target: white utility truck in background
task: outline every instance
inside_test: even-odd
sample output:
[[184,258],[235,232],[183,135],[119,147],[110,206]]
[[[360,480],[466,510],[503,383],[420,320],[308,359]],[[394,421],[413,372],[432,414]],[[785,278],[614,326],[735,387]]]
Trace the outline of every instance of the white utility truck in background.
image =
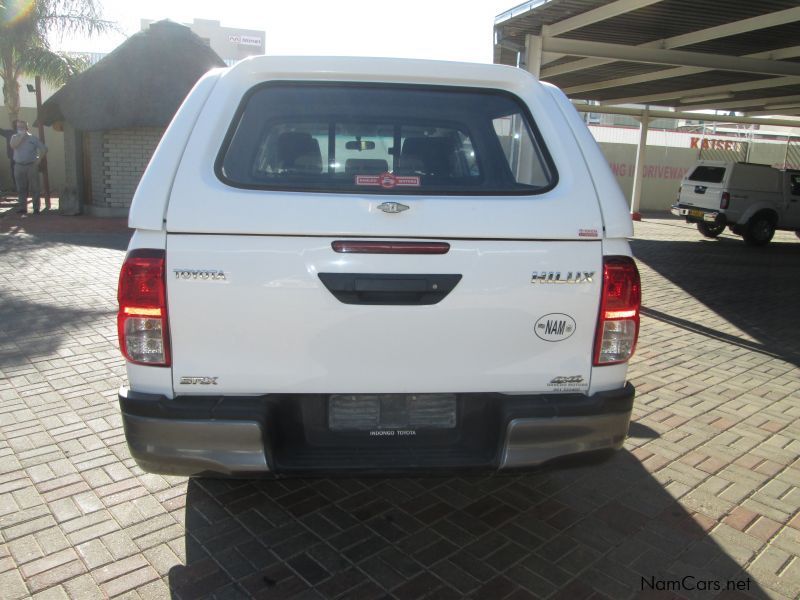
[[118,394],[130,453],[144,470],[163,473],[253,476],[440,471],[464,468],[505,469],[528,467],[565,455],[620,447],[626,437],[635,392],[625,377],[639,331],[640,281],[627,239],[634,233],[626,202],[601,151],[565,95],[520,69],[503,66],[415,60],[262,56],[209,72],[195,85],[169,126],[136,191],[128,222],[135,232],[120,274],[118,329],[130,384]]
[[736,235],[741,235],[749,245],[762,246],[770,242],[776,230],[786,230],[800,232],[800,171],[780,170],[767,165],[737,162],[699,161],[690,169],[682,180],[678,199],[671,209],[672,214],[685,217],[687,222],[696,223],[701,234],[710,238],[718,237],[727,227]]

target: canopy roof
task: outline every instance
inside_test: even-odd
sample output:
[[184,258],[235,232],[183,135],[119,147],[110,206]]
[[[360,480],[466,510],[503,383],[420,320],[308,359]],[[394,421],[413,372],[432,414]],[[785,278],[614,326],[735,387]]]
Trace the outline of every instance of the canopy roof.
[[44,103],[38,117],[43,124],[50,125],[58,121],[66,121],[78,130],[99,130],[149,126],[167,126],[185,97],[200,77],[211,68],[224,67],[225,63],[205,42],[186,27],[169,21],[152,23],[147,30],[135,34],[96,64],[73,78]]
[[541,0],[532,0],[495,17],[495,63],[523,66],[541,56],[540,79],[551,82],[563,89],[571,98],[598,101],[602,104],[648,104],[674,107],[681,110],[716,109],[742,112],[751,116],[800,114],[800,9],[796,0]]

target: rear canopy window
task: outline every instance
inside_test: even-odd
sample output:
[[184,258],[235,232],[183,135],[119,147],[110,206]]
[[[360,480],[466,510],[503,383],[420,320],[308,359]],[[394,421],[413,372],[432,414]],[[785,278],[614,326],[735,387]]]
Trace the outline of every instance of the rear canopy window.
[[260,86],[246,97],[217,160],[217,174],[224,182],[237,187],[280,190],[371,193],[498,194],[535,194],[554,187],[557,174],[526,109],[512,95],[482,90],[417,86],[290,83],[271,83]]
[[725,174],[725,167],[707,166],[698,166],[689,177],[690,180],[711,183],[721,183]]

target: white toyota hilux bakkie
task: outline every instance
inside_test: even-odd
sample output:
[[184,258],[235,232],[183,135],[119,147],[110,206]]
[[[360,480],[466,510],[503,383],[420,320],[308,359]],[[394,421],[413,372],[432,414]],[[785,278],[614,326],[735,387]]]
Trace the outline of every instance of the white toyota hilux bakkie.
[[205,75],[188,95],[163,137],[136,191],[128,223],[135,230],[120,274],[118,329],[130,384],[118,393],[131,456],[148,472],[236,476],[414,472],[475,468],[503,470],[533,466],[564,455],[621,447],[627,433],[635,390],[625,377],[639,330],[640,280],[627,240],[634,233],[625,200],[600,150],[566,96],[522,70],[503,66],[400,59],[255,57]]

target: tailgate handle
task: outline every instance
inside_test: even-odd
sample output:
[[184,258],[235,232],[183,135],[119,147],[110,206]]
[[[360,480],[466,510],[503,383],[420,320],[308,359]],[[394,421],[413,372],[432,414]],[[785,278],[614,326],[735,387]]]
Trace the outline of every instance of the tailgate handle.
[[360,278],[355,280],[354,284],[355,291],[361,293],[368,293],[372,292],[383,293],[423,293],[428,291],[429,287],[429,283],[424,279],[412,278],[404,279],[386,279]]
[[461,274],[369,274],[347,273],[319,273],[319,278],[328,290],[341,302],[347,304],[372,305],[431,305],[439,302],[450,293],[462,278]]

